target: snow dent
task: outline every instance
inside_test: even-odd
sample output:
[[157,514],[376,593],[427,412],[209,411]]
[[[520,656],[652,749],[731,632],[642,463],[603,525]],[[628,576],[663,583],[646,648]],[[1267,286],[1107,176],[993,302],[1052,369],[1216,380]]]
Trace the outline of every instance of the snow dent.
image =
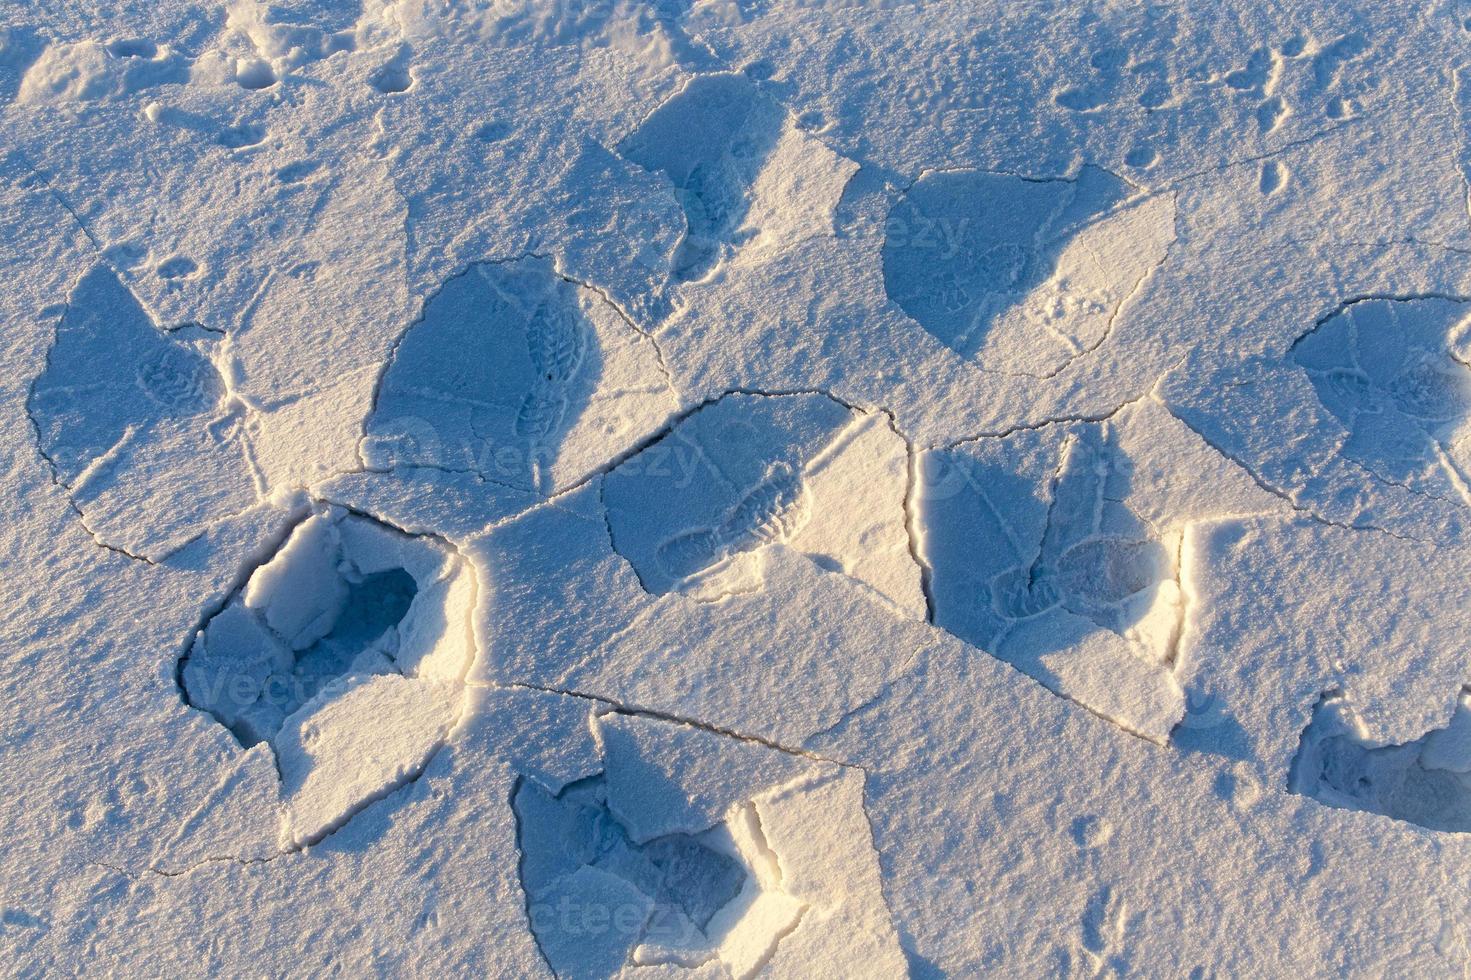
[[365,803],[380,797],[418,771],[442,742],[462,710],[464,679],[475,653],[468,622],[476,587],[473,569],[452,550],[431,538],[406,535],[369,518],[321,506],[297,526],[283,546],[202,627],[179,666],[179,679],[187,703],[212,715],[246,748],[266,742],[275,754],[290,815],[291,843],[305,844],[338,826]]
[[250,463],[245,407],[232,397],[215,360],[220,337],[204,330],[161,331],[110,269],[98,265],[80,280],[70,294],[43,371],[32,386],[28,407],[41,450],[87,527],[100,543],[145,560],[160,561],[199,535],[218,519],[245,509],[257,501],[257,487]]
[[422,318],[406,332],[387,370],[368,423],[362,454],[371,469],[417,466],[476,473],[488,481],[549,495],[588,475],[622,444],[629,446],[658,427],[677,405],[655,346],[598,292],[558,276],[548,260],[529,258],[506,263],[477,265],[448,281],[426,304]]
[[1364,737],[1349,703],[1340,695],[1328,695],[1321,700],[1303,736],[1290,775],[1290,790],[1335,807],[1379,814],[1439,831],[1471,832],[1471,689],[1462,691],[1448,726],[1401,745],[1374,745]]
[[1456,358],[1467,310],[1464,303],[1435,299],[1404,302],[1373,298],[1352,304],[1331,316],[1297,341],[1290,354],[1292,362],[1305,371],[1320,402],[1348,432],[1339,452],[1385,480],[1429,494],[1464,495],[1471,456],[1464,442],[1471,417],[1471,368]]
[[1082,423],[1031,430],[927,453],[924,458],[925,484],[921,500],[922,552],[929,567],[937,625],[1015,665],[1058,692],[1139,733],[1162,741],[1183,712],[1183,694],[1172,673],[1184,604],[1179,563],[1181,530],[1159,530],[1129,506],[1134,463],[1121,446],[1117,426],[1107,423]]
[[647,591],[657,595],[678,591],[709,598],[760,583],[764,549],[785,543],[827,568],[861,581],[910,616],[925,615],[918,568],[911,558],[905,520],[909,447],[880,414],[860,411],[817,393],[769,395],[729,394],[680,421],[670,432],[614,468],[604,482],[602,492],[615,549],[630,562]]
[[702,280],[723,262],[736,259],[744,263],[764,262],[805,239],[832,231],[832,212],[855,166],[803,132],[785,109],[742,74],[699,74],[651,115],[640,128],[617,146],[620,155],[646,169],[666,176],[672,183],[686,219],[686,232],[673,257],[671,277],[676,282]]
[[[1445,296],[1368,296],[1344,301],[1298,335],[1283,357],[1257,357],[1221,366],[1191,380],[1188,366],[1166,380],[1161,393],[1173,412],[1225,454],[1239,461],[1266,485],[1322,521],[1355,527],[1381,529],[1402,536],[1431,540],[1462,532],[1468,519],[1465,509],[1470,502],[1471,376],[1467,301]],[[1246,425],[1247,412],[1263,405],[1293,424],[1286,438],[1267,427]]]
[[1100,347],[1125,301],[1161,261],[1174,237],[1175,206],[1169,196],[1143,197],[1121,179],[1095,167],[1085,167],[1077,178],[1040,180],[1006,174],[971,171],[934,171],[921,176],[892,207],[887,218],[882,256],[884,284],[890,299],[943,344],[990,371],[1051,377],[1074,358]]
[[[936,624],[1013,664],[1056,692],[1157,743],[1173,737],[1176,725],[1198,729],[1223,710],[1194,690],[1202,674],[1218,668],[1216,653],[1202,651],[1197,618],[1210,612],[1220,558],[1201,542],[1236,533],[1253,514],[1274,521],[1293,521],[1296,512],[1151,398],[1144,398],[1099,421],[1056,424],[968,441],[920,455],[916,513],[920,553],[929,565]],[[1182,687],[1191,690],[1188,715]]]
[[842,767],[682,724],[628,714],[596,713],[590,719],[601,753],[602,772],[553,792],[524,777],[513,795],[529,924],[547,964],[558,977],[597,978],[620,976],[637,967],[717,968],[717,975],[748,979],[778,958],[788,937],[839,975],[860,975],[881,964],[903,970],[903,959],[878,888],[869,833],[861,808],[861,776]]

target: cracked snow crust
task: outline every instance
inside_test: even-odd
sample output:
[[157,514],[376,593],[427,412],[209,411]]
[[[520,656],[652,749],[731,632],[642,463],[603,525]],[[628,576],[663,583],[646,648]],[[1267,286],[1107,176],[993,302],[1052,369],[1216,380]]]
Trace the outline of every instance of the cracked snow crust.
[[964,976],[1455,975],[1471,968],[1464,882],[1471,866],[1471,283],[1471,5],[1309,4],[1289,12],[1168,2],[1138,8],[628,0],[495,4],[390,0],[167,2],[0,10],[5,455],[0,712],[15,788],[0,808],[11,850],[0,859],[0,956],[19,973],[167,975],[206,961],[215,972],[678,978]]

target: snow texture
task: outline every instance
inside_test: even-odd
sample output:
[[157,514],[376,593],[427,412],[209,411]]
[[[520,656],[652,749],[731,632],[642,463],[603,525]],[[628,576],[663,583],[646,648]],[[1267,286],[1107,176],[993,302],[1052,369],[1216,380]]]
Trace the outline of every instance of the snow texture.
[[0,734],[8,783],[0,803],[0,963],[15,976],[341,975],[620,978],[1463,976],[1471,967],[1471,327],[1471,2],[965,4],[820,0],[123,0],[0,7],[0,508]]

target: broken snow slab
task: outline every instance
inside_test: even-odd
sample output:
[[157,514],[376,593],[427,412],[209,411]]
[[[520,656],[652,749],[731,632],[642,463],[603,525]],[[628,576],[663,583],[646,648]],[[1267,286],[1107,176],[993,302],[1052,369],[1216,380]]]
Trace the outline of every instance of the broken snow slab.
[[1123,180],[1095,167],[1085,167],[1076,178],[1045,180],[977,171],[936,171],[923,174],[891,208],[886,224],[882,256],[885,289],[892,300],[939,341],[987,370],[1046,378],[1059,372],[1070,360],[1100,347],[1123,306],[1161,262],[1174,238],[1175,205],[1172,195],[1144,195]]
[[218,336],[191,326],[167,333],[158,329],[142,306],[107,267],[97,266],[81,278],[68,298],[44,370],[32,387],[28,408],[42,451],[88,529],[99,543],[150,561],[160,561],[204,532],[211,523],[251,507],[257,499],[243,406],[233,399],[214,359]]
[[790,113],[743,74],[716,73],[695,76],[616,147],[622,157],[670,180],[685,215],[686,231],[671,261],[671,279],[677,283],[703,280],[724,263],[757,264],[767,262],[803,240],[833,232],[833,213],[845,185],[857,167],[799,128]]
[[370,470],[415,466],[469,472],[513,489],[549,495],[581,480],[618,451],[654,431],[678,405],[655,345],[597,291],[560,277],[547,259],[530,258],[477,265],[450,279],[425,305],[423,317],[405,333],[386,371],[368,423],[361,454]]
[[1303,735],[1290,777],[1291,790],[1336,807],[1380,814],[1438,831],[1471,832],[1471,696],[1463,688],[1448,724],[1404,744],[1375,745],[1367,736],[1348,701],[1340,693],[1323,697]]
[[730,789],[759,781],[764,785],[784,784],[803,774],[812,761],[802,756],[773,751],[760,743],[738,739],[711,742],[722,737],[701,728],[657,724],[639,715],[600,715],[596,730],[609,780],[608,803],[636,843],[677,832],[694,833],[710,826],[741,798]]
[[577,693],[662,714],[699,719],[703,724],[795,746],[880,693],[936,636],[924,621],[897,614],[893,605],[855,579],[828,570],[784,544],[763,548],[759,582],[712,600],[674,590],[655,597],[642,588],[630,562],[613,549],[594,483],[495,528],[465,547],[493,587],[480,607],[478,631],[487,646],[472,675],[477,682],[524,685]]
[[1220,367],[1202,380],[1187,366],[1165,381],[1160,394],[1176,415],[1297,505],[1329,521],[1388,530],[1406,536],[1437,539],[1464,528],[1471,496],[1466,479],[1471,462],[1471,346],[1466,332],[1471,310],[1464,301],[1437,297],[1373,297],[1346,302],[1300,334],[1282,358],[1260,357]]
[[[878,963],[902,972],[905,964],[880,889],[877,861],[862,804],[863,778],[860,771],[685,724],[641,715],[595,711],[586,717],[597,744],[584,767],[594,772],[553,792],[536,781],[523,778],[513,795],[528,923],[553,973],[559,977],[596,978],[631,975],[641,968],[673,967],[703,975],[747,978],[772,969],[775,956],[795,963],[822,963],[845,975],[861,975]],[[578,705],[578,700],[545,693],[539,697]]]
[[1283,503],[1258,489],[1246,473],[1216,454],[1157,404],[1147,399],[1102,422],[1056,424],[925,452],[920,458],[919,518],[922,555],[929,568],[935,624],[1027,672],[1058,693],[1147,738],[1163,742],[1184,713],[1184,697],[1173,671],[1191,592],[1193,527],[1232,514],[1283,511]]
[[907,615],[922,619],[925,609],[918,568],[911,557],[905,517],[909,475],[908,445],[884,414],[851,408],[823,394],[760,395],[740,393],[725,396],[680,421],[669,433],[614,468],[601,484],[614,549],[629,561],[646,590],[657,596],[676,591],[709,598],[760,587],[764,549],[779,543],[809,555],[817,564],[867,585]]
[[293,0],[268,4],[253,0],[239,0],[229,5],[220,34],[214,40],[214,45],[201,56],[195,72],[205,75],[221,75],[247,88],[267,88],[293,71],[340,52],[349,52],[382,41],[382,26],[376,22],[377,5],[308,4]]
[[464,678],[476,651],[469,620],[477,589],[474,571],[456,552],[433,538],[408,535],[363,516],[319,505],[297,525],[283,545],[201,627],[179,665],[178,679],[187,703],[213,716],[246,748],[267,745],[280,774],[284,810],[282,846],[299,847],[321,839],[365,806],[413,778],[438,748],[463,711]]

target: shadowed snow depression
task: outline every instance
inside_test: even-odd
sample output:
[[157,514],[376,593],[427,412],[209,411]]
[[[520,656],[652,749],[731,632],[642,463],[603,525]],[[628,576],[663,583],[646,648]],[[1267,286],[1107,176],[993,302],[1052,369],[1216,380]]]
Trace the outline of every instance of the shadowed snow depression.
[[0,6],[0,736],[9,783],[0,812],[0,960],[17,976],[474,976],[612,980],[1465,976],[1471,960],[1471,3],[1012,3],[935,0],[68,0]]

